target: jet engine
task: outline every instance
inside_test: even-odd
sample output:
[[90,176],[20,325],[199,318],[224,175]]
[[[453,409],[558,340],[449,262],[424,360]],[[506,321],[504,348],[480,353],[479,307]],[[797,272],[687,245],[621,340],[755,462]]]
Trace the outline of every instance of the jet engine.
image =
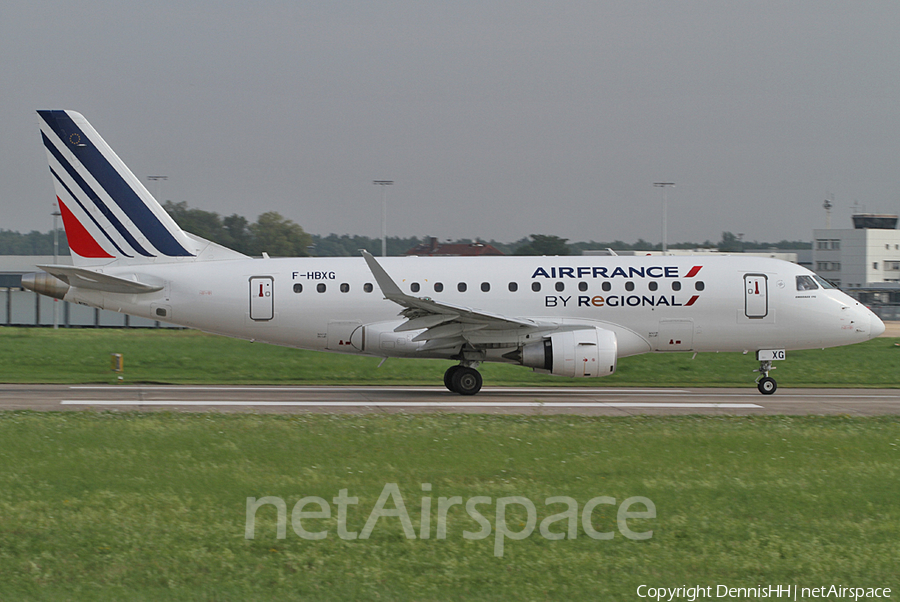
[[69,284],[47,273],[41,272],[39,273],[29,273],[22,276],[21,283],[22,287],[28,290],[57,299],[63,300],[70,287]]
[[537,342],[526,345],[521,349],[521,363],[526,366],[553,374],[572,377],[600,377],[615,373],[617,361],[617,344],[616,335],[612,331],[596,328],[586,328],[578,330],[554,333]]

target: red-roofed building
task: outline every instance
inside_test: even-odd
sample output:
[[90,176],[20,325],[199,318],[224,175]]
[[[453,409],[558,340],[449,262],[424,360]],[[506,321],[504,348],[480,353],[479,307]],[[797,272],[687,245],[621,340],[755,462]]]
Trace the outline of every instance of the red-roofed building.
[[500,256],[505,255],[501,251],[489,244],[476,242],[474,243],[440,243],[436,237],[431,237],[428,242],[416,246],[403,253],[406,255],[419,256]]

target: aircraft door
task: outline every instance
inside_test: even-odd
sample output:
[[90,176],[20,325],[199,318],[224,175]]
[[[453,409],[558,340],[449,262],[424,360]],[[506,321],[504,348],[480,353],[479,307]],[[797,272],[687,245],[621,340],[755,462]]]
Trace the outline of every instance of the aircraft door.
[[749,318],[753,318],[757,319],[767,317],[768,311],[767,276],[763,274],[745,274],[744,279],[745,305],[745,316]]
[[250,277],[250,319],[257,321],[263,321],[272,320],[274,316],[273,280],[272,276]]

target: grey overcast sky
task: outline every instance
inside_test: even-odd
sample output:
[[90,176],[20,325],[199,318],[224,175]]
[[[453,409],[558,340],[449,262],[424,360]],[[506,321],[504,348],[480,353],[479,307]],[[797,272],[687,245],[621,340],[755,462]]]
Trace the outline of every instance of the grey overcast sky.
[[0,140],[0,229],[49,231],[53,191],[38,130],[36,109],[72,109],[83,113],[139,177],[167,174],[161,196],[224,215],[238,213],[253,218],[274,209],[314,233],[380,234],[380,193],[372,179],[395,179],[388,193],[390,235],[484,238],[511,241],[535,232],[579,240],[661,240],[661,191],[651,183],[669,180],[669,242],[718,240],[722,231],[742,232],[748,240],[810,239],[813,227],[825,227],[823,199],[834,195],[833,227],[849,227],[853,202],[871,212],[899,212],[900,203],[900,3],[808,1],[493,1],[173,2],[4,0],[0,9],[0,104],[3,136]]

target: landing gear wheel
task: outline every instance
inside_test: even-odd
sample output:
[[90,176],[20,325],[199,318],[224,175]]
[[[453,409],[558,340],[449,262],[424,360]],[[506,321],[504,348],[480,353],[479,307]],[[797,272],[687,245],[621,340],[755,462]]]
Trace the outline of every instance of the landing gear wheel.
[[457,370],[452,375],[452,390],[462,395],[474,395],[479,392],[482,386],[482,378],[479,372],[475,369],[462,366],[456,366]]
[[761,379],[758,383],[758,390],[764,395],[770,395],[774,393],[777,389],[777,385],[776,381],[772,378],[767,376]]
[[443,380],[445,387],[450,391],[454,393],[459,392],[454,388],[453,381],[453,377],[458,370],[463,367],[460,365],[454,365],[447,369],[444,375]]
[[[754,371],[759,373],[761,377],[757,380],[757,384],[759,392],[764,395],[771,395],[777,390],[777,384],[775,380],[768,376],[769,372],[774,369],[772,366],[772,360],[767,359],[765,360],[760,360],[760,368]],[[783,359],[783,351],[781,357],[780,359]]]

